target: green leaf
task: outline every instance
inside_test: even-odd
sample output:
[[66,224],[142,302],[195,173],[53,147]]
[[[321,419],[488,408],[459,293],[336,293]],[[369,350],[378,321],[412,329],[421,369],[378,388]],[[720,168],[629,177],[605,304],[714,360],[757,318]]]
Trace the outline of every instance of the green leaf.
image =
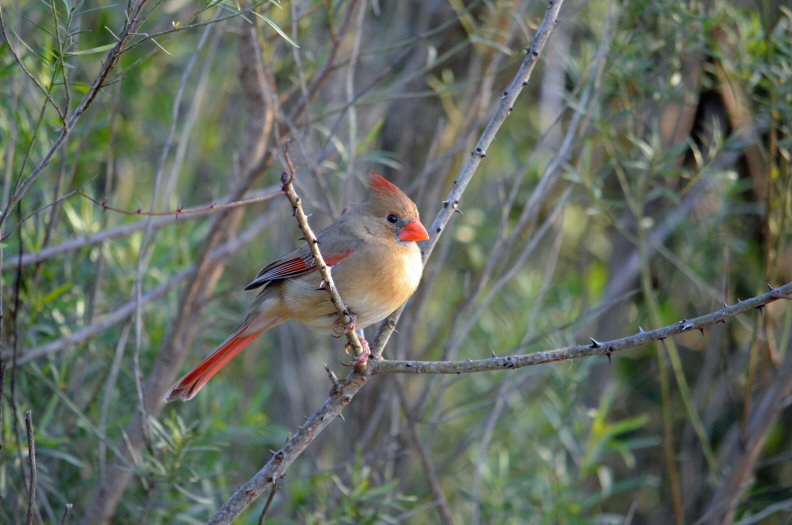
[[111,43],[88,49],[74,51],[70,51],[66,53],[67,55],[76,56],[95,54],[104,52],[109,50],[115,47],[117,43],[112,41]]
[[269,25],[283,38],[290,44],[296,48],[300,49],[300,46],[293,40],[276,24],[272,20],[265,16],[261,14],[254,12],[255,15],[260,18]]

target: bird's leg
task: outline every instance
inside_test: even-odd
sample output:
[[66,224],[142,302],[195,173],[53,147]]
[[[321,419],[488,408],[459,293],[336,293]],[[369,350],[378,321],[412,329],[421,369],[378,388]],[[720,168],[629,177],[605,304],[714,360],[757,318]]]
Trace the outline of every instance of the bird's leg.
[[[353,330],[357,333],[360,344],[362,348],[362,352],[354,358],[352,365],[354,368],[359,369],[365,366],[371,353],[369,345],[362,329],[358,330],[354,329],[354,324],[351,329],[344,333],[348,333]],[[352,356],[352,344],[346,343],[344,347],[344,352],[348,355]]]
[[[349,311],[348,314],[344,316],[338,318],[334,324],[333,329],[333,337],[337,338],[347,334],[355,330],[355,324],[357,317],[357,315]],[[346,318],[348,317],[349,321],[347,323]]]
[[363,330],[356,330],[362,349],[363,350],[360,355],[356,356],[353,362],[353,367],[357,370],[362,369],[366,365],[371,354],[370,348],[368,343],[365,338]]

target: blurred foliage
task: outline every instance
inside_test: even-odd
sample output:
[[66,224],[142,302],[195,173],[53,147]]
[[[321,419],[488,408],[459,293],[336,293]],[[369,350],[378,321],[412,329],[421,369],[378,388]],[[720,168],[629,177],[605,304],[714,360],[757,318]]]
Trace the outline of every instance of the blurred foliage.
[[[173,210],[223,201],[253,158],[256,104],[245,89],[244,69],[259,70],[278,105],[276,132],[265,138],[275,160],[255,181],[263,189],[279,183],[279,136],[291,134],[301,192],[316,228],[362,197],[363,176],[371,168],[382,170],[415,196],[427,226],[520,62],[546,7],[543,2],[236,2],[167,0],[146,5],[144,22],[97,97],[17,207],[1,226],[3,391],[0,463],[0,523],[24,523],[29,473],[23,412],[33,410],[38,472],[35,523],[58,522],[67,501],[75,505],[72,521],[96,522],[84,513],[119,459],[133,476],[113,514],[112,523],[202,523],[322,402],[330,387],[321,363],[341,360],[341,342],[286,325],[261,338],[190,403],[165,407],[140,401],[156,363],[168,358],[171,324],[183,308],[193,309],[191,363],[233,331],[252,296],[237,292],[263,264],[301,242],[287,207],[279,200],[248,206],[239,229],[229,228],[222,240],[233,241],[270,210],[270,222],[225,257],[208,302],[186,305],[183,282],[98,332],[12,369],[12,361],[103,321],[141,293],[171,282],[196,263],[217,213],[132,231],[17,267],[24,256],[121,227],[146,224],[136,210]],[[480,168],[430,263],[389,347],[387,358],[464,359],[526,352],[623,335],[711,311],[792,279],[792,12],[782,1],[567,1],[541,62]],[[438,502],[407,426],[413,424],[458,523],[592,524],[710,522],[706,514],[743,450],[733,445],[750,432],[749,418],[790,357],[792,307],[784,301],[721,327],[605,359],[589,359],[500,374],[441,377],[376,377],[289,471],[274,499],[267,523],[436,523]],[[3,204],[43,158],[87,92],[125,20],[125,3],[0,1],[7,38],[0,43],[0,158]],[[730,521],[788,523],[792,509],[792,410],[774,413]],[[129,447],[128,426],[137,414],[145,421],[145,447]],[[132,214],[114,213],[74,193],[76,189]],[[263,499],[241,521],[256,524]],[[570,151],[558,153],[572,125]],[[287,116],[308,102],[293,123]]]

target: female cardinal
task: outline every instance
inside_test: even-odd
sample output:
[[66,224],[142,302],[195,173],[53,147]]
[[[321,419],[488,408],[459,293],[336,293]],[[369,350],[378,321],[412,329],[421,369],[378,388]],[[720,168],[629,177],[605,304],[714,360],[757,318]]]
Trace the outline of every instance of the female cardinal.
[[[423,269],[421,254],[416,242],[428,239],[427,231],[420,221],[416,205],[401,190],[377,173],[372,173],[370,180],[370,198],[367,203],[350,211],[317,235],[320,250],[325,261],[332,269],[333,279],[353,318],[353,325],[343,329],[365,328],[385,318],[409,298],[417,288]],[[322,284],[322,278],[308,247],[304,246],[264,267],[245,289],[263,288],[249,308],[246,318],[240,327],[210,355],[172,386],[164,398],[166,402],[178,399],[189,400],[234,357],[264,332],[290,319],[295,319],[319,331],[339,333],[338,314]],[[364,354],[360,359],[365,360],[368,356],[367,343]]]

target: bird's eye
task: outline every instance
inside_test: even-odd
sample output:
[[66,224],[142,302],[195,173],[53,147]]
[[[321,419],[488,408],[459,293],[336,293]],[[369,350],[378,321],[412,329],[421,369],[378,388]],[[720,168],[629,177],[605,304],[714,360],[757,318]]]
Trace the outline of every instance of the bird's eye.
[[389,214],[386,218],[387,221],[393,224],[395,224],[396,223],[398,219],[396,215],[394,214]]

